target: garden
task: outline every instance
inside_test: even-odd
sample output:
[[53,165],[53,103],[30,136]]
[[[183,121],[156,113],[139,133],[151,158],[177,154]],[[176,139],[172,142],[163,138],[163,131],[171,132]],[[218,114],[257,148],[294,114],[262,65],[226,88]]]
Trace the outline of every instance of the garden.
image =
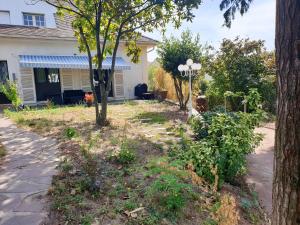
[[266,224],[265,215],[259,204],[256,193],[245,184],[243,177],[246,170],[245,158],[259,142],[261,136],[254,133],[254,129],[260,118],[260,110],[254,107],[252,113],[242,113],[225,112],[223,108],[204,113],[202,117],[187,118],[186,112],[180,111],[177,105],[164,102],[150,101],[127,101],[109,104],[109,126],[100,128],[94,123],[95,111],[91,108],[82,105],[61,107],[50,105],[43,108],[30,108],[17,112],[6,110],[5,114],[17,123],[21,127],[43,135],[55,137],[59,143],[60,154],[59,173],[54,177],[52,186],[48,192],[51,205],[49,224],[185,224]]

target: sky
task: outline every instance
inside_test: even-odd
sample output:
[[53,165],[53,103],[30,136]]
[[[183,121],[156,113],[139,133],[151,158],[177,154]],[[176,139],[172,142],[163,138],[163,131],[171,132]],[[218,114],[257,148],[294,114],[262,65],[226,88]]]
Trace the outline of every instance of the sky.
[[[273,50],[275,45],[275,0],[254,0],[248,12],[242,16],[238,15],[235,20],[234,20],[230,29],[223,26],[224,21],[223,14],[219,9],[220,0],[203,0],[202,4],[196,11],[194,9],[195,17],[192,23],[185,22],[177,31],[171,24],[167,26],[166,36],[167,38],[171,36],[179,37],[182,31],[189,29],[195,34],[199,33],[201,38],[201,43],[207,43],[218,49],[223,38],[228,38],[233,39],[238,36],[245,38],[265,40],[265,45],[268,50]],[[144,34],[147,36],[159,41],[161,41],[163,37],[162,33],[158,31]],[[148,57],[150,62],[154,60],[157,56],[156,50],[148,54]]]

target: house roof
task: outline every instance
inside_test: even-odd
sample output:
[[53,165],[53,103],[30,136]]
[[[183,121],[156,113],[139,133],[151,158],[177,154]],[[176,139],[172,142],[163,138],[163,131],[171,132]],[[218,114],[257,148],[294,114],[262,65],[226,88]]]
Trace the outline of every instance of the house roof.
[[[76,41],[76,38],[72,29],[71,24],[71,17],[66,17],[62,18],[55,15],[55,19],[57,28],[32,27],[28,26],[14,25],[10,25],[0,24],[0,37],[15,38],[41,39],[42,40],[63,40]],[[159,42],[146,36],[142,36],[137,43],[155,45]]]

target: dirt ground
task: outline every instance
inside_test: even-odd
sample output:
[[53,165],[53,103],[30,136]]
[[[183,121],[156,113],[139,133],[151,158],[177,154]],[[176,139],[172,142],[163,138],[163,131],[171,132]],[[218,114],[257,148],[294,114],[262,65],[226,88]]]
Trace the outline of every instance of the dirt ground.
[[258,193],[258,195],[262,205],[266,210],[269,215],[271,214],[272,210],[272,193],[273,171],[274,148],[275,134],[275,124],[271,123],[272,124],[266,124],[262,127],[256,129],[256,132],[264,134],[264,139],[258,148],[256,148],[255,152],[248,156],[248,174],[246,179],[249,184],[253,184],[255,189]]

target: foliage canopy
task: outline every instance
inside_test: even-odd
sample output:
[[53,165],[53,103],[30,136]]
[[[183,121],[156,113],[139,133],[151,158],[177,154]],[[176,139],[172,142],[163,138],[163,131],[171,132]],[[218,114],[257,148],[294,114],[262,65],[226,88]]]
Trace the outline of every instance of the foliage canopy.
[[[204,65],[206,74],[207,73],[214,78],[211,82],[207,94],[212,103],[216,105],[218,104],[222,104],[224,100],[224,93],[229,91],[235,93],[242,93],[247,96],[252,88],[256,88],[262,96],[263,104],[268,111],[274,112],[275,110],[276,93],[275,80],[275,65],[274,54],[266,51],[264,47],[264,42],[260,40],[257,41],[253,40],[236,38],[235,40],[224,39],[218,52]],[[242,98],[231,98],[230,101],[232,110],[240,110],[242,106],[241,102]]]

